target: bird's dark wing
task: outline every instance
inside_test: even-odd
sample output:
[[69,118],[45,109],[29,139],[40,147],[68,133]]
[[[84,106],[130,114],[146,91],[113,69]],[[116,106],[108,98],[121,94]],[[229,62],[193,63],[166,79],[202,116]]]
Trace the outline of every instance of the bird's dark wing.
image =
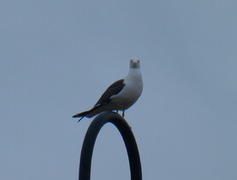
[[98,101],[95,105],[94,107],[99,106],[106,103],[110,102],[111,98],[110,100],[110,97],[117,94],[122,90],[125,85],[124,83],[124,79],[121,79],[115,82],[107,88],[105,92],[102,95]]

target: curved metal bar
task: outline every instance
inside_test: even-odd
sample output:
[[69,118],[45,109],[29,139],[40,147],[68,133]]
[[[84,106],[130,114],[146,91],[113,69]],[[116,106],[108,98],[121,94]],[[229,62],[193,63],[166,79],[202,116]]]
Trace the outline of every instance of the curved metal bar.
[[129,160],[131,180],[142,180],[142,174],[140,158],[138,149],[135,138],[133,134],[129,125],[124,118],[122,118],[119,114],[112,112],[103,112],[94,119],[90,125],[86,133],[83,144],[81,152],[80,162],[79,173],[79,180],[90,180],[91,163],[93,150],[96,139],[98,134],[100,130],[105,124],[109,122],[115,125],[119,131],[122,136],[123,139],[126,147]]

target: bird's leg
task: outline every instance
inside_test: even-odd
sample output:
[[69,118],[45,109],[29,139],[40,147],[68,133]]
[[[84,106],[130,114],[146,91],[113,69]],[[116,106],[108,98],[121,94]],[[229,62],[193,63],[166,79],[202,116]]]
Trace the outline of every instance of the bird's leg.
[[122,116],[123,118],[125,114],[125,110],[122,110]]

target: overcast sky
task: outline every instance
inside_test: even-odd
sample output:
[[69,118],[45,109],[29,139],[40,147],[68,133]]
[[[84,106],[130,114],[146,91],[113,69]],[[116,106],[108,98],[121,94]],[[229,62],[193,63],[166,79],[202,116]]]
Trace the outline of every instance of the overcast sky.
[[[144,84],[143,94],[134,106],[125,112],[125,118],[131,126],[139,146],[144,180],[237,180],[237,18],[237,1],[231,0],[179,0],[156,1],[128,0],[77,1],[49,0],[38,1],[34,0],[0,0],[0,75],[1,79],[0,90],[0,111],[1,115],[0,128],[0,179],[9,180],[54,180],[77,179],[81,146],[86,131],[92,119],[85,118],[80,123],[70,117],[74,114],[91,108],[106,88],[116,80],[125,77],[129,69],[129,60],[134,57],[140,58]],[[123,142],[116,128],[108,123],[99,134],[93,154],[92,179],[130,180],[128,160]]]

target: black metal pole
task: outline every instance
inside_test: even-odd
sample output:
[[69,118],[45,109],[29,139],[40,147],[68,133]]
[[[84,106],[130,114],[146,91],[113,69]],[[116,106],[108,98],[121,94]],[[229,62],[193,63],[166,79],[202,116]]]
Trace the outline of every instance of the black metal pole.
[[90,125],[86,133],[83,144],[81,152],[80,162],[79,173],[79,180],[90,180],[91,163],[93,150],[96,138],[100,130],[103,126],[105,124],[109,122],[115,125],[119,131],[122,136],[123,139],[126,147],[129,160],[131,177],[131,180],[142,180],[142,174],[140,158],[138,149],[135,138],[128,123],[127,123],[125,119],[118,114],[113,112],[103,112],[94,119]]

